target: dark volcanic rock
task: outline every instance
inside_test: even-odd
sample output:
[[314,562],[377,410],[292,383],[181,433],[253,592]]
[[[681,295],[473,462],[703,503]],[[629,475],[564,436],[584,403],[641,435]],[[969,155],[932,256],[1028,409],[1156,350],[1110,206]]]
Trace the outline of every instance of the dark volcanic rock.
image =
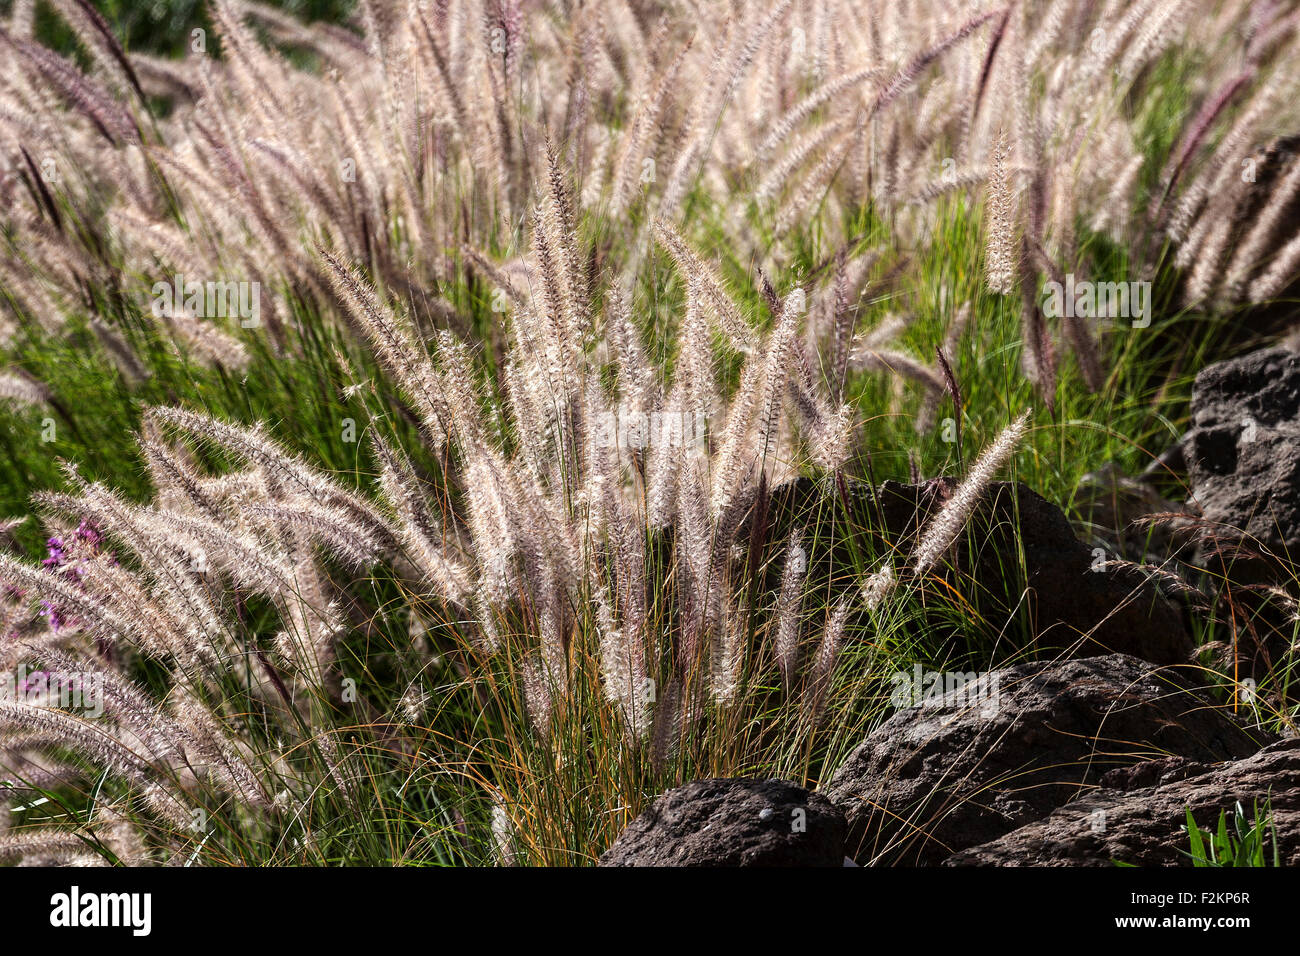
[[[1128,567],[1103,566],[1113,555],[1098,553],[1078,540],[1062,511],[1023,484],[992,482],[953,552],[945,572],[948,583],[992,625],[1005,647],[1008,641],[1043,652],[1065,651],[1075,657],[1120,652],[1161,664],[1184,664],[1194,649],[1181,614],[1140,572]],[[846,482],[840,492],[861,547],[877,554],[909,552],[919,528],[947,501],[958,484],[953,478],[939,478],[919,484],[882,483],[874,497],[866,484]],[[773,497],[774,531],[778,541],[792,523],[813,523],[829,509],[812,482],[802,481],[780,488]],[[828,559],[842,568],[850,565],[847,553],[835,553]],[[842,542],[846,532],[837,526],[827,538]]]
[[1207,520],[1224,525],[1219,534],[1229,537],[1235,529],[1248,537],[1247,546],[1256,551],[1262,545],[1279,558],[1288,553],[1300,560],[1300,354],[1284,348],[1272,348],[1207,367],[1197,375],[1192,398],[1193,427],[1187,438],[1186,457],[1194,500]]
[[777,780],[710,779],[696,781],[666,792],[628,826],[600,860],[599,866],[765,866],[818,867],[843,865],[844,817],[826,798],[788,782]]
[[860,863],[935,864],[961,849],[985,843],[1044,816],[1099,782],[1107,771],[1170,755],[1206,762],[1246,757],[1272,738],[1247,732],[1231,716],[1182,684],[1173,674],[1123,654],[1077,660],[1026,664],[995,671],[934,701],[899,711],[878,727],[835,773],[824,793],[844,812],[850,827],[846,853]]
[[1188,807],[1201,830],[1215,830],[1222,809],[1231,814],[1238,801],[1252,819],[1257,805],[1263,815],[1267,801],[1274,827],[1266,836],[1265,855],[1271,861],[1275,831],[1281,863],[1288,866],[1300,865],[1300,740],[1287,738],[1249,758],[1213,767],[1186,763],[1170,767],[1154,785],[1139,789],[1103,788],[1086,795],[1046,817],[985,844],[953,855],[944,865],[1112,865],[1116,861],[1137,865],[1191,865],[1184,853],[1191,848],[1184,826]]
[[1180,509],[1180,504],[1163,497],[1147,476],[1129,477],[1112,462],[1085,475],[1076,490],[1073,507],[1081,517],[1085,539],[1103,547],[1108,553],[1133,561],[1159,563],[1171,557],[1179,550],[1175,527],[1168,521],[1152,525],[1141,520],[1149,515],[1177,513]]

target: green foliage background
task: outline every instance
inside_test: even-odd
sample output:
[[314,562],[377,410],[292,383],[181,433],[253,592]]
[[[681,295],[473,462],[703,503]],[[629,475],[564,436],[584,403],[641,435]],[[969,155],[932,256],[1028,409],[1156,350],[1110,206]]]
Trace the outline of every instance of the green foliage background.
[[[184,52],[190,31],[196,27],[211,28],[202,0],[92,0],[93,4],[111,24],[127,50],[177,55]],[[268,5],[280,8],[304,20],[327,20],[343,23],[355,7],[355,0],[267,0]],[[46,3],[37,5],[37,30],[41,41],[65,52],[74,46],[72,34],[57,18]],[[12,7],[12,0],[3,0],[0,9],[6,12]]]

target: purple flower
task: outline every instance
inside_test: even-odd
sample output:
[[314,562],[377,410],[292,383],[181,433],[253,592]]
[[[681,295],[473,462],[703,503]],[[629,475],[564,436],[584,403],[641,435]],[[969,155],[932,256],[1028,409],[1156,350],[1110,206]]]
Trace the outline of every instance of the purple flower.
[[48,555],[42,562],[45,567],[57,567],[62,563],[66,556],[65,546],[62,537],[54,536],[47,539]]
[[103,540],[103,534],[93,522],[83,519],[75,532],[78,537],[93,548],[97,549]]
[[[47,539],[47,557],[41,562],[45,568],[79,583],[84,578],[85,572],[84,564],[87,559],[100,556],[100,547],[104,539],[103,534],[93,521],[83,519],[70,537],[54,536]],[[51,629],[57,631],[73,622],[48,600],[42,600],[40,613],[47,618]],[[111,554],[105,556],[111,560]]]

